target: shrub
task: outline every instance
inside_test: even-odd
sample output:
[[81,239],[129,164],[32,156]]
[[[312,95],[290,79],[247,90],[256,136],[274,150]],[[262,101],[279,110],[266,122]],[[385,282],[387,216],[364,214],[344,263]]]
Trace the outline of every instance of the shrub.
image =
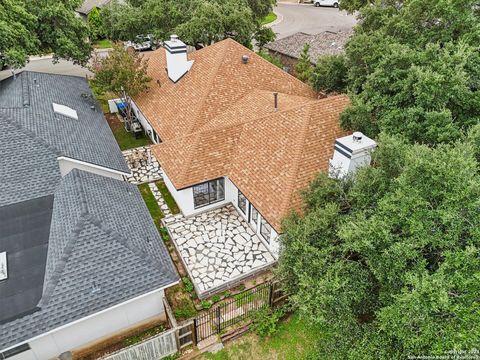
[[206,300],[202,300],[201,303],[201,305],[202,309],[207,310],[211,308],[213,304],[211,301]]
[[278,323],[280,319],[284,316],[286,312],[286,308],[283,307],[271,310],[273,309],[265,306],[252,313],[251,317],[253,321],[251,328],[256,334],[262,338],[273,335],[278,329]]
[[192,293],[194,290],[194,286],[190,278],[188,277],[183,277],[182,280],[183,283],[187,292]]
[[346,84],[347,69],[345,63],[345,59],[343,55],[327,55],[319,58],[311,76],[311,82],[316,91],[337,92],[341,92],[345,90]]
[[175,308],[174,312],[177,319],[187,319],[192,317],[196,315],[196,311],[192,303],[188,298],[186,300],[185,298],[180,301],[179,305]]
[[219,302],[221,298],[220,295],[216,294],[217,295],[212,296],[211,301],[214,303],[218,302],[218,300]]

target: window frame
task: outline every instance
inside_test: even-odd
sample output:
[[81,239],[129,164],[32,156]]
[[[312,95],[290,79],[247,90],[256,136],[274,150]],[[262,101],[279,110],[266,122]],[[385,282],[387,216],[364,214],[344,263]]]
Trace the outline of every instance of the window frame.
[[[247,213],[247,199],[245,195],[238,189],[237,188],[238,192],[237,203],[238,207],[245,216]],[[243,209],[240,205],[240,200],[242,196],[243,198],[244,203],[244,207]]]
[[[273,228],[269,222],[262,216],[261,215],[260,224],[260,232],[259,230],[260,235],[264,238],[262,239],[266,240],[269,244],[272,236],[272,232]],[[267,239],[263,233],[263,230],[266,224],[269,228],[269,236]]]
[[[225,200],[225,179],[223,177],[211,180],[192,186],[192,192],[194,209],[198,209],[206,206],[220,202]],[[195,188],[197,188],[201,186],[206,186],[206,191],[205,195],[207,200],[207,202],[200,205],[196,205],[196,199]],[[220,198],[217,198],[212,201],[212,190],[212,183],[221,184],[222,194],[224,195]]]

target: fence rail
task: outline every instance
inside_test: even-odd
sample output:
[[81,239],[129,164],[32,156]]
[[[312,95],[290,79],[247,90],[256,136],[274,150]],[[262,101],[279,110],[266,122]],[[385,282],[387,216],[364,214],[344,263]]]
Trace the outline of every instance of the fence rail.
[[218,334],[235,324],[244,321],[250,316],[252,312],[266,306],[276,306],[285,298],[279,289],[276,282],[267,282],[254,288],[233,296],[230,300],[219,305],[198,316],[194,321],[197,341],[201,341]]

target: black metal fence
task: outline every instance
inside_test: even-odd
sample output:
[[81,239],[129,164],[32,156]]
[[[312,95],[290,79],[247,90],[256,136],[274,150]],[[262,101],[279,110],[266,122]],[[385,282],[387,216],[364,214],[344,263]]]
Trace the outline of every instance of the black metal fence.
[[235,295],[227,301],[218,305],[199,315],[194,321],[195,332],[197,341],[201,341],[215,335],[220,334],[226,329],[237,323],[241,322],[247,319],[253,311],[258,310],[266,306],[275,306],[285,298],[279,289],[276,282],[267,282],[254,288]]

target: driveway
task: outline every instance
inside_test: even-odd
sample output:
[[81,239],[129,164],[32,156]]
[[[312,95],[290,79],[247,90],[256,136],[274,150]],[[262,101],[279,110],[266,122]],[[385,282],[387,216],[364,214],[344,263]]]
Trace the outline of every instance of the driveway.
[[348,15],[345,11],[341,11],[337,9],[328,7],[314,7],[313,4],[306,4],[284,3],[279,2],[274,10],[279,16],[278,23],[271,27],[277,34],[277,39],[283,38],[298,32],[304,32],[310,34],[316,34],[325,31],[344,31],[352,29],[356,22],[354,16]]

